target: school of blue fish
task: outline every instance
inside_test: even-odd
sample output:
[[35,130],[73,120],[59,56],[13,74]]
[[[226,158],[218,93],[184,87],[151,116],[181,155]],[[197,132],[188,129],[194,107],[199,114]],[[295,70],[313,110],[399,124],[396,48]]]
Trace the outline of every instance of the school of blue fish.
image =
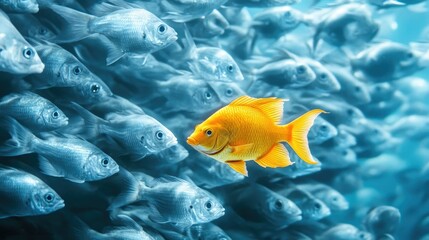
[[[429,2],[425,0],[340,0],[335,1],[255,0],[2,0],[0,8],[0,239],[187,239],[226,240],[231,239],[356,240],[429,239],[429,210],[427,185],[429,181],[429,41]],[[229,166],[197,151],[186,142],[196,126],[218,110],[242,96],[285,99],[281,124],[290,122],[313,108],[327,113],[316,117],[307,137],[315,164],[307,164],[287,145],[291,166],[273,168],[252,162],[247,164],[248,176],[242,175]]]

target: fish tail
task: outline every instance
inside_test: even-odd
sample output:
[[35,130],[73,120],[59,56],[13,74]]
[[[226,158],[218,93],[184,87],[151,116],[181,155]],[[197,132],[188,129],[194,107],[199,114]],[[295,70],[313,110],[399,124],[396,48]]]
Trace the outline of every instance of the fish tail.
[[0,119],[0,128],[7,130],[11,138],[4,142],[0,147],[0,156],[17,156],[27,154],[33,152],[31,144],[36,138],[29,130],[25,128],[14,119],[10,117]]
[[89,32],[89,22],[96,17],[67,7],[57,5],[53,5],[49,8],[52,10],[63,18],[64,18],[67,24],[55,38],[54,42],[73,42],[81,40],[93,34]]
[[320,109],[313,109],[302,115],[291,122],[285,125],[281,126],[286,133],[286,137],[284,139],[292,148],[300,158],[309,164],[317,164],[318,162],[312,159],[312,156],[310,151],[308,142],[307,135],[314,122],[315,118],[321,113],[327,113]]
[[139,198],[142,186],[138,180],[134,175],[123,168],[121,168],[120,172],[119,172],[117,177],[119,177],[122,184],[122,192],[116,196],[112,199],[111,198],[110,204],[108,208],[109,211],[112,211],[121,207],[139,200]]

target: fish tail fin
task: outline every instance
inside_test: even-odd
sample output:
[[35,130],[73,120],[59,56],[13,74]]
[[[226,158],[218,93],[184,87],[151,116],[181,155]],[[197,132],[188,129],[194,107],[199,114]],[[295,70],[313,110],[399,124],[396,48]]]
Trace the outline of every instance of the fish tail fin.
[[4,142],[0,147],[0,156],[15,156],[27,154],[33,152],[31,143],[37,138],[32,134],[29,130],[25,128],[19,123],[14,119],[10,117],[0,119],[0,127],[7,130],[11,137],[11,138]]
[[312,156],[310,151],[308,142],[307,135],[315,120],[317,116],[321,113],[327,113],[319,108],[311,110],[287,124],[280,127],[286,132],[286,136],[284,139],[292,148],[300,158],[309,164],[317,164],[318,162],[312,159]]
[[55,42],[73,42],[81,40],[91,35],[89,28],[89,24],[91,20],[95,18],[94,16],[66,7],[61,6],[57,5],[53,5],[49,8],[59,15],[65,20],[67,24],[56,37]]
[[108,208],[109,211],[112,211],[116,209],[139,200],[139,197],[142,186],[136,177],[125,169],[121,167],[121,171],[118,173],[118,177],[120,177],[123,188],[123,191],[112,199],[111,198],[110,204]]

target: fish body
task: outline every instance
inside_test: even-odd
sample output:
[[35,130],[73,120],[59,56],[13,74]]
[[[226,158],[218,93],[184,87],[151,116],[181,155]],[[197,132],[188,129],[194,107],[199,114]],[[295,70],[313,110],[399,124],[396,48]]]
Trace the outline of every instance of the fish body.
[[281,6],[267,9],[257,14],[253,19],[253,27],[257,29],[259,33],[269,37],[279,37],[297,28],[304,20],[304,14],[298,10],[295,9],[289,6]]
[[94,34],[99,34],[104,36],[111,42],[108,55],[106,59],[106,64],[111,65],[126,54],[144,56],[148,54],[161,49],[167,46],[177,40],[177,34],[174,29],[169,26],[150,12],[144,9],[121,9],[100,17],[90,15],[65,7],[54,5],[50,8],[64,18],[68,22],[71,27],[64,30],[63,34],[61,34],[61,39],[56,40],[60,42],[72,42],[80,40]]
[[256,8],[265,7],[271,7],[287,5],[292,5],[297,3],[301,1],[299,0],[231,0],[227,2],[227,6],[228,5],[239,7],[252,7]]
[[373,236],[369,233],[364,231],[361,231],[352,225],[348,224],[339,224],[335,226],[334,226],[327,230],[323,233],[316,239],[321,240],[352,240],[372,240]]
[[240,81],[245,80],[238,65],[228,52],[220,48],[210,47],[197,47],[191,54],[191,61],[189,62],[189,66],[192,72],[197,75],[209,80],[224,81],[228,82],[235,81]]
[[285,189],[278,191],[279,194],[286,197],[292,201],[301,209],[302,213],[302,220],[319,220],[328,216],[331,214],[331,210],[327,207],[325,203],[311,195],[309,192],[301,190],[297,188],[290,189]]
[[393,81],[412,74],[424,68],[422,61],[423,57],[417,52],[408,46],[393,42],[382,42],[360,52],[351,62],[351,64],[354,74],[360,78],[376,82],[386,82]]
[[74,103],[73,108],[80,113],[86,122],[86,129],[82,132],[88,134],[91,138],[98,137],[100,133],[106,135],[114,140],[114,142],[119,143],[119,149],[126,150],[128,154],[136,155],[140,159],[148,154],[152,154],[160,152],[178,143],[177,140],[173,133],[155,119],[145,114],[126,114],[110,113],[106,118],[106,120],[98,117],[82,107]]
[[95,146],[84,140],[76,137],[64,137],[46,136],[46,139],[40,139],[23,127],[13,119],[9,118],[2,121],[2,127],[7,127],[12,138],[5,143],[0,150],[0,155],[5,156],[15,156],[35,152],[39,154],[39,166],[42,172],[50,176],[65,178],[73,182],[82,183],[86,181],[94,181],[106,178],[114,174],[119,171],[119,167],[113,159]]
[[48,100],[34,93],[28,92],[24,92],[22,93],[13,93],[3,97],[0,101],[0,105],[1,115],[6,115],[14,118],[27,127],[35,131],[51,131],[68,125],[68,117],[56,106]]
[[380,27],[373,19],[370,8],[364,4],[352,3],[341,5],[328,12],[323,20],[319,22],[316,28],[316,31],[313,42],[313,47],[316,48],[318,41],[321,39],[335,46],[339,46],[348,44],[365,42],[364,43],[371,41],[375,37],[378,32]]
[[160,177],[145,184],[149,187],[143,187],[140,198],[149,202],[152,211],[149,215],[149,218],[153,221],[159,223],[171,223],[183,226],[190,226],[196,224],[206,223],[223,216],[225,210],[215,196],[191,183],[175,177]]
[[337,211],[342,210],[346,210],[349,208],[349,204],[345,197],[343,195],[333,188],[327,185],[321,183],[315,184],[301,184],[297,186],[300,189],[302,189],[309,192],[315,197],[321,200],[332,210]]
[[16,216],[20,217],[25,216],[45,215],[56,211],[64,207],[64,201],[56,192],[40,179],[33,175],[20,170],[9,168],[1,168],[0,181],[1,186],[0,191],[1,200],[0,209],[0,219]]
[[370,211],[366,216],[363,222],[365,229],[372,233],[376,236],[379,236],[385,234],[394,234],[399,226],[401,219],[401,215],[400,211],[396,208],[392,206],[378,206]]
[[268,83],[276,86],[288,88],[298,88],[303,87],[311,83],[316,79],[316,75],[312,69],[306,64],[301,62],[298,62],[293,59],[285,59],[283,60],[271,62],[258,69],[256,69],[253,73],[257,79]]
[[4,0],[0,1],[0,9],[1,9],[6,12],[11,13],[37,13],[39,10],[39,6],[37,0]]
[[[302,219],[302,213],[299,207],[294,202],[287,198],[274,192],[267,188],[258,184],[253,184],[243,188],[239,188],[232,192],[230,203],[235,212],[243,218],[251,222],[256,223],[263,224],[271,229],[282,229],[289,225]],[[252,198],[252,202],[248,200]]]
[[191,20],[200,18],[209,14],[214,10],[222,5],[229,0],[203,0],[199,1],[181,0],[162,0],[158,2],[165,13],[164,19],[170,19],[177,22],[186,22]]
[[23,36],[41,40],[49,40],[54,38],[55,37],[55,33],[50,29],[46,26],[41,23],[37,18],[30,14],[9,14],[10,20]]
[[19,32],[10,21],[8,16],[4,12],[0,10],[0,20],[2,24],[0,28],[0,71],[15,74],[25,75],[35,73],[40,73],[44,70],[44,65],[41,60],[35,49],[29,44]]
[[[238,98],[225,107],[219,110],[202,123],[198,125],[195,130],[188,138],[187,142],[197,150],[219,161],[226,163],[235,170],[247,176],[245,161],[254,160],[263,167],[285,167],[292,164],[289,158],[289,154],[286,149],[280,142],[288,142],[299,156],[305,161],[310,164],[316,163],[312,158],[308,146],[306,136],[315,118],[324,110],[317,109],[309,111],[289,124],[283,125],[277,125],[281,120],[284,100],[273,98],[265,98],[257,99],[246,96],[243,96]],[[251,119],[246,116],[253,116]]]

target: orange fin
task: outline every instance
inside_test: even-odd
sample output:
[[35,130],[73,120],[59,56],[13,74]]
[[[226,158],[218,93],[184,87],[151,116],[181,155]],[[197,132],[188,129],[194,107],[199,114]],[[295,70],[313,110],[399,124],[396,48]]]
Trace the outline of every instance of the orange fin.
[[259,110],[268,117],[276,124],[278,124],[281,122],[283,113],[283,105],[284,101],[288,101],[287,99],[271,98],[254,98],[247,96],[241,96],[230,103],[231,106],[248,106]]
[[253,145],[255,144],[252,143],[248,143],[250,144],[246,144],[234,146],[230,146],[231,152],[232,153],[234,153],[234,155],[238,155],[244,153],[249,152]]
[[292,148],[300,158],[309,164],[317,164],[318,162],[313,160],[309,147],[308,142],[307,135],[314,122],[315,118],[321,113],[327,113],[320,109],[313,109],[304,114],[288,124],[281,127],[285,129],[287,135],[285,139]]
[[280,143],[278,143],[273,146],[268,153],[256,160],[254,161],[262,167],[271,167],[269,168],[285,167],[293,164],[290,160],[289,154],[286,148]]
[[247,171],[246,164],[243,160],[237,160],[233,161],[226,161],[227,164],[233,169],[238,172],[247,177],[248,175]]

